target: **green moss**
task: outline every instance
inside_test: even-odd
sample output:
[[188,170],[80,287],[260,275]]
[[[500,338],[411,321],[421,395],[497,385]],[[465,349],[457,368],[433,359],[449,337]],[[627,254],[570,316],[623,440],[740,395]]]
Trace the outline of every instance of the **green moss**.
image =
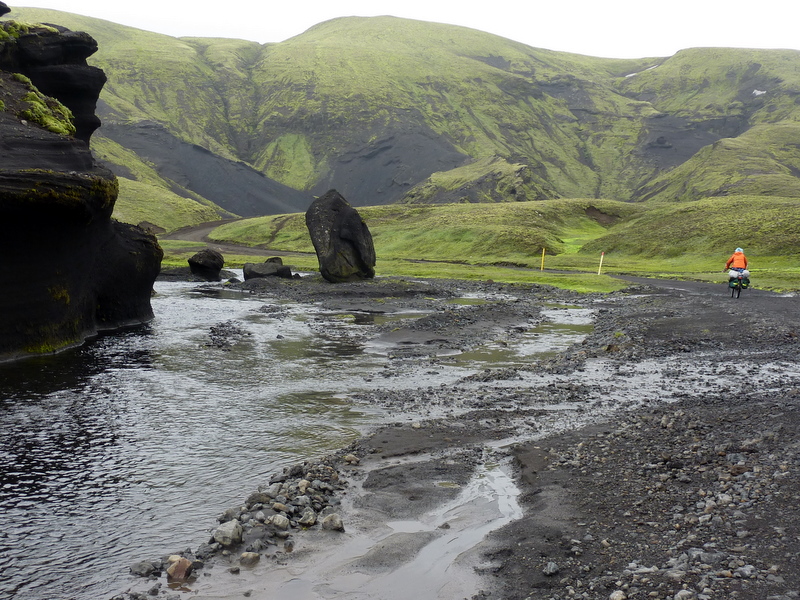
[[12,79],[19,82],[27,85],[33,87],[32,81],[26,76],[20,73],[13,73],[12,75]]
[[34,89],[22,98],[30,107],[17,113],[18,117],[37,124],[50,131],[61,135],[72,136],[77,131],[73,122],[74,117],[71,111],[65,106],[53,98],[44,95]]
[[30,354],[51,354],[78,344],[82,341],[80,321],[77,319],[70,319],[61,323],[39,326],[35,329],[27,332],[26,338],[32,340],[28,345],[23,348],[23,352]]
[[48,290],[52,299],[56,301],[64,304],[69,305],[71,300],[69,292],[65,287],[61,286],[53,286]]
[[285,134],[267,146],[257,167],[263,168],[264,172],[270,177],[290,187],[303,190],[309,188],[315,183],[320,171],[324,170],[316,163],[309,141],[305,136],[297,134]]
[[34,31],[44,31],[53,33],[57,33],[57,29],[47,25],[22,22],[13,20],[0,21],[0,42],[11,40],[18,38],[22,35],[28,34]]

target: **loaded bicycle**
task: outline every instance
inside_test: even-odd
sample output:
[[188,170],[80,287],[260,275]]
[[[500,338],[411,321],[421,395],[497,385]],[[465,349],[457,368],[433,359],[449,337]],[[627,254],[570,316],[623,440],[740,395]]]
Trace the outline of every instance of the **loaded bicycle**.
[[732,268],[728,273],[729,276],[728,285],[731,291],[731,297],[739,298],[742,289],[746,289],[750,286],[749,273],[748,269]]
[[728,285],[731,291],[731,297],[739,298],[742,289],[749,287],[749,280],[748,261],[741,247],[737,247],[734,252],[725,264],[724,270],[730,269],[728,273],[729,277]]

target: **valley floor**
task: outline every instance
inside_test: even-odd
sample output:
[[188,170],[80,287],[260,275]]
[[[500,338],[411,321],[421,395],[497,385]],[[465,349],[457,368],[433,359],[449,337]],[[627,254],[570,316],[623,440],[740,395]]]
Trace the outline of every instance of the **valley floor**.
[[[191,598],[364,598],[387,600],[412,597],[431,599],[703,599],[781,600],[800,597],[800,512],[796,509],[800,500],[800,298],[748,290],[736,301],[722,286],[667,281],[635,282],[622,294],[582,296],[552,289],[458,282],[412,282],[396,279],[332,286],[318,282],[275,281],[243,284],[254,292],[285,301],[316,301],[345,312],[436,307],[434,313],[407,326],[388,325],[373,338],[392,347],[385,379],[417,378],[419,387],[366,393],[357,400],[392,411],[397,419],[339,453],[359,456],[360,465],[340,464],[340,476],[349,483],[340,501],[346,532],[298,531],[294,553],[275,552],[252,570],[227,570],[224,556],[191,586]],[[584,306],[594,311],[595,329],[582,343],[522,368],[487,369],[447,386],[430,385],[431,376],[441,365],[443,348],[469,349],[491,338],[512,339],[540,315],[542,305]],[[453,511],[468,483],[504,467],[515,480],[519,495],[494,488],[486,498],[472,497],[470,515]],[[424,553],[472,518],[466,530],[480,531],[482,519],[499,525],[442,565]],[[439,301],[477,291],[499,301],[456,312]],[[520,515],[504,512],[503,503],[518,504]],[[133,590],[118,598],[149,597]],[[154,594],[168,597],[173,591],[164,589]]]

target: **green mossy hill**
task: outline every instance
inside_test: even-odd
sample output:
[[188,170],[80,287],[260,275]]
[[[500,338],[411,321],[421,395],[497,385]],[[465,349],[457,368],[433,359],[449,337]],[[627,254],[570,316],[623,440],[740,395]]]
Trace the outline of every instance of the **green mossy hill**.
[[742,194],[798,197],[800,124],[800,52],[727,49],[688,49],[670,57],[615,60],[548,51],[468,28],[389,17],[347,17],[324,22],[282,43],[262,45],[242,40],[184,38],[178,39],[56,11],[25,9],[13,12],[29,21],[55,22],[93,35],[101,48],[91,61],[104,69],[110,80],[103,91],[104,121],[117,124],[157,123],[181,140],[254,167],[277,182],[315,196],[335,187],[355,206],[402,202],[501,202],[566,197],[694,201],[709,195]]
[[[550,255],[574,252],[584,239],[595,239],[614,224],[642,214],[645,209],[640,205],[605,200],[577,199],[519,203],[416,205],[401,204],[359,208],[359,212],[369,227],[379,258],[414,259],[460,262],[512,262],[527,264],[541,256],[543,247]],[[210,234],[210,238],[219,242],[232,242],[286,251],[314,252],[302,213],[241,220],[220,226]]]
[[737,245],[746,248],[748,256],[795,256],[800,255],[800,198],[759,197],[753,196],[731,196],[678,203],[666,203],[654,204],[638,216],[616,226],[603,236],[584,245],[581,253],[593,254],[603,251],[630,256],[655,257],[675,257],[683,255],[699,255],[711,253],[730,254]]
[[[663,202],[698,202],[712,211],[711,197],[736,196],[768,210],[768,195],[778,204],[800,195],[800,51],[691,48],[668,57],[615,60],[555,52],[529,46],[472,29],[391,17],[348,17],[324,22],[282,43],[262,45],[244,40],[208,38],[174,38],[53,10],[20,9],[11,14],[28,22],[52,22],[92,34],[101,48],[89,61],[105,70],[109,80],[102,93],[102,117],[110,137],[95,148],[122,179],[117,217],[133,223],[143,219],[169,229],[236,212],[219,199],[201,195],[181,172],[168,172],[163,164],[112,136],[126,128],[146,137],[150,123],[178,139],[205,149],[221,159],[246,163],[273,180],[311,197],[336,187],[355,207],[387,204],[490,203],[571,198],[605,198],[654,204],[656,214],[672,215]],[[519,256],[544,246],[554,252],[569,253],[603,234],[616,245],[615,229],[590,231],[582,226],[552,226],[534,223]],[[494,228],[474,243],[504,244],[515,235]],[[643,237],[629,252],[646,254],[659,245]],[[398,254],[413,235],[407,230],[395,247],[388,237],[381,242]],[[466,256],[471,250],[470,234],[463,233],[458,250]],[[657,228],[657,220],[640,222]]]
[[94,155],[106,164],[114,165],[117,173],[120,189],[119,196],[114,208],[113,217],[122,222],[133,224],[147,222],[169,231],[200,223],[234,217],[234,215],[174,182],[163,177],[157,173],[153,166],[142,161],[136,153],[103,136],[101,130],[92,138],[92,147]]
[[702,197],[736,195],[755,195],[800,198],[800,122],[785,121],[771,125],[759,123],[735,138],[723,138],[703,148],[691,158],[668,173],[658,177],[639,190],[643,198],[670,201],[694,200]]

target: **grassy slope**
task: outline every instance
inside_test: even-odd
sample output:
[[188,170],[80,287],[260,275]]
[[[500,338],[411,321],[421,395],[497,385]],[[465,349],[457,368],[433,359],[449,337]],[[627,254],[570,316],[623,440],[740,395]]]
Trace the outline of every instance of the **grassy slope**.
[[120,188],[119,197],[115,205],[113,217],[123,222],[137,224],[146,221],[170,231],[183,227],[216,220],[230,216],[227,212],[195,194],[183,189],[175,183],[166,181],[149,165],[141,160],[136,154],[99,134],[95,134],[92,140],[92,149],[96,157],[102,161],[125,165],[131,177],[119,177]]
[[[691,278],[708,281],[722,281],[721,267],[736,245],[744,246],[754,266],[756,285],[767,289],[800,289],[800,267],[797,260],[800,249],[800,198],[712,198],[686,203],[660,203],[651,208],[639,204],[583,199],[501,204],[399,205],[359,208],[374,237],[380,275],[403,274],[426,276],[480,277],[514,281],[531,281],[593,289],[611,289],[605,280],[540,272],[543,244],[547,250],[546,269],[597,272],[601,252],[605,252],[603,272]],[[302,264],[307,268],[316,268],[313,251],[302,213],[243,220],[219,226],[210,236],[220,242],[234,242],[263,247],[266,257],[271,251],[308,253]]]
[[[667,59],[614,60],[551,52],[467,28],[388,17],[333,19],[282,43],[262,46],[241,40],[173,38],[57,11],[25,9],[17,11],[28,20],[47,20],[92,33],[101,45],[92,61],[105,69],[110,79],[102,97],[117,119],[159,121],[181,138],[224,156],[252,164],[274,179],[298,189],[308,189],[325,177],[341,154],[370,148],[376,141],[411,127],[426,127],[475,160],[471,165],[418,182],[406,198],[418,202],[457,201],[464,198],[493,201],[570,197],[696,199],[709,194],[750,193],[796,196],[800,161],[794,153],[779,150],[797,141],[800,52],[692,48]],[[651,181],[657,170],[638,150],[646,133],[646,121],[657,115],[675,116],[727,138],[758,125],[738,144],[727,141],[703,150],[694,160]]]
[[686,163],[660,176],[640,190],[641,197],[662,200],[696,200],[708,196],[756,194],[760,195],[800,197],[800,105],[796,102],[800,89],[800,52],[791,50],[760,50],[704,48],[683,50],[653,69],[642,72],[621,82],[620,89],[624,94],[647,99],[659,113],[681,116],[724,138],[704,148]]
[[731,253],[736,246],[745,247],[752,255],[798,257],[800,253],[800,199],[770,197],[735,196],[692,201],[678,204],[668,203],[655,204],[636,218],[618,226],[601,238],[587,244],[582,248],[583,252],[607,251],[650,258],[669,258],[684,255],[701,255],[708,252]]
[[[370,227],[379,260],[377,268],[379,275],[404,275],[420,277],[448,277],[474,279],[493,279],[511,282],[532,282],[589,291],[609,291],[623,287],[621,283],[605,276],[588,275],[575,272],[563,274],[534,270],[540,268],[542,245],[550,252],[575,252],[573,241],[582,235],[592,239],[605,230],[595,218],[599,215],[603,220],[614,221],[640,214],[642,206],[609,201],[585,200],[552,200],[533,203],[430,205],[399,205],[361,208],[360,213]],[[303,214],[293,214],[242,220],[220,226],[210,236],[218,242],[228,241],[264,247],[274,252],[307,252],[307,257],[290,256],[289,260],[314,270],[317,266]]]
[[[98,41],[99,49],[88,61],[103,68],[109,79],[100,96],[111,112],[110,120],[129,121],[151,120],[165,124],[169,130],[186,140],[205,147],[226,158],[234,158],[236,129],[229,126],[228,121],[238,119],[235,109],[236,97],[232,90],[242,89],[241,83],[247,76],[235,73],[229,87],[209,86],[209,80],[225,80],[230,71],[235,71],[235,60],[229,58],[239,53],[248,56],[262,47],[258,44],[239,40],[208,40],[198,44],[105,21],[64,12],[41,9],[15,9],[10,16],[30,22],[52,22],[77,31],[87,31]],[[92,139],[92,148],[100,159],[122,166],[132,176],[120,178],[120,194],[114,217],[126,222],[136,223],[145,220],[170,230],[204,221],[222,218],[226,213],[205,199],[161,177],[135,154],[102,137],[102,129]],[[206,58],[205,49],[210,42],[218,48]],[[242,105],[250,105],[249,99],[238,101]]]

